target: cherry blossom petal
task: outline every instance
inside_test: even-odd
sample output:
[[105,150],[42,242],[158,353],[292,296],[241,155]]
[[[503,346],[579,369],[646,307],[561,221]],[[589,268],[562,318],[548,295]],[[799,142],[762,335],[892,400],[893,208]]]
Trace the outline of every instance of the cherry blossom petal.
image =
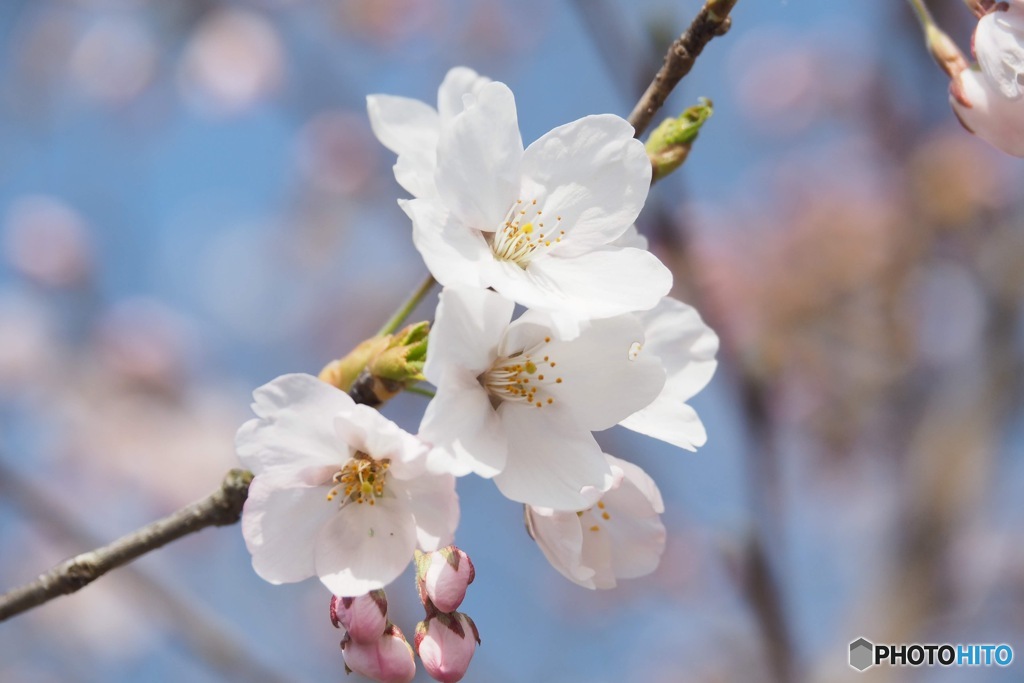
[[401,631],[390,623],[382,636],[373,643],[363,643],[353,640],[342,641],[343,657],[348,668],[367,679],[381,683],[410,683],[415,676],[416,666],[412,650]]
[[609,523],[601,530],[607,532],[612,550],[610,554],[611,574],[620,579],[627,579],[645,576],[657,569],[664,551],[666,540],[666,530],[659,516],[633,517],[622,515],[615,518],[615,524]]
[[652,477],[636,464],[605,453],[605,458],[614,471],[622,473],[616,486],[605,494],[605,502],[615,507],[616,511],[634,517],[654,516],[664,513],[664,504],[658,487]]
[[315,541],[315,563],[316,573],[327,588],[337,595],[360,595],[385,586],[399,576],[411,560],[416,544],[416,527],[409,501],[405,496],[395,495],[376,499],[376,505],[348,503],[322,526]]
[[551,565],[565,577],[580,585],[593,588],[592,580],[596,572],[590,567],[582,565],[579,560],[582,555],[583,541],[583,530],[575,513],[556,512],[548,509],[526,506],[526,516],[531,535],[534,539]]
[[706,431],[695,411],[685,403],[706,385],[713,374],[717,364],[715,358],[719,342],[714,332],[703,323],[695,309],[670,297],[666,297],[652,310],[635,314],[643,325],[646,338],[641,354],[658,357],[666,371],[666,382],[661,394],[650,404],[619,423],[624,427],[659,439],[688,450],[694,450],[706,442]]
[[[313,545],[319,529],[337,512],[337,504],[328,502],[326,497],[329,487],[324,485],[324,471],[315,469],[302,472],[278,470],[257,475],[251,483],[242,518],[242,532],[252,557],[253,568],[260,577],[274,584],[297,582],[313,576],[315,572]],[[326,473],[326,481],[330,481],[331,473]]]
[[552,341],[551,316],[545,312],[529,309],[509,325],[498,347],[497,352],[499,356],[506,357],[523,352],[534,352],[538,351]]
[[492,81],[488,77],[482,76],[468,67],[454,67],[448,71],[438,90],[438,111],[442,125],[447,124],[465,109],[464,99],[466,95],[475,95],[485,85]]
[[703,389],[710,380],[717,366],[715,356],[719,347],[718,337],[703,321],[695,308],[670,297],[664,297],[654,309],[637,313],[645,334],[643,353],[656,355],[665,367],[667,375],[665,393],[679,400],[687,400]]
[[547,371],[563,378],[562,382],[547,387],[555,400],[555,404],[572,413],[576,422],[589,430],[597,431],[609,428],[650,403],[660,394],[665,381],[664,371],[657,359],[643,354],[633,357],[630,350],[644,341],[643,332],[634,316],[621,316],[614,318],[593,321],[576,339],[567,342],[554,339],[543,352],[558,364]]
[[398,202],[413,222],[413,241],[433,277],[445,287],[463,286],[480,288],[485,286],[484,275],[494,262],[494,257],[483,236],[478,230],[472,229],[453,219],[443,206],[426,199]]
[[402,429],[375,409],[362,405],[355,405],[351,413],[336,418],[335,427],[341,438],[355,449],[369,455],[378,460],[387,459],[391,462],[390,474],[403,479],[408,479],[422,472],[427,448],[422,441]]
[[501,291],[525,306],[542,310],[565,312],[580,320],[591,318],[604,318],[654,307],[672,287],[672,274],[652,253],[638,249],[605,247],[571,258],[561,258],[557,256],[534,260],[527,269],[529,288],[519,284],[514,288],[503,285]]
[[593,571],[593,577],[584,585],[589,588],[605,590],[613,588],[617,585],[616,574],[613,568],[614,562],[621,550],[615,546],[615,540],[609,532],[611,523],[589,525],[585,523],[581,525],[583,543],[579,560],[580,565]]
[[492,407],[487,392],[472,375],[454,367],[437,380],[438,392],[428,405],[420,426],[420,438],[438,447],[428,455],[428,469],[433,472],[449,472],[456,476],[463,476],[472,472],[484,477],[493,477],[506,466],[507,444],[499,418]]
[[340,442],[332,426],[335,416],[351,411],[356,405],[346,393],[307,374],[287,374],[279,377],[254,391],[254,402],[252,407],[258,418],[245,423],[239,430],[236,439],[236,448],[242,464],[256,474],[279,468],[294,468],[343,463],[348,457],[348,452]]
[[649,250],[649,242],[647,238],[640,234],[634,223],[622,235],[611,243],[613,246],[626,247],[630,247],[645,250]]
[[426,196],[434,194],[433,178],[436,162],[436,151],[439,138],[440,122],[437,112],[427,104],[415,99],[385,95],[369,95],[366,101],[372,130],[383,145],[399,156],[394,169],[396,178],[400,185],[414,196]]
[[372,130],[380,142],[391,151],[399,155],[420,155],[426,158],[432,158],[438,142],[440,123],[437,111],[423,102],[415,99],[388,95],[369,95],[367,99],[367,108]]
[[474,377],[487,370],[495,359],[498,347],[513,315],[514,303],[498,294],[481,289],[457,288],[447,288],[440,294],[436,317],[436,321],[431,332],[429,353],[424,368],[424,375],[436,385],[443,371],[448,368],[459,367]]
[[974,35],[973,46],[980,68],[1003,98],[1014,100],[1024,97],[1024,8],[1017,6],[1011,6],[1005,10],[992,12],[984,16],[979,21]]
[[621,236],[636,219],[646,200],[651,181],[651,164],[643,144],[633,137],[634,129],[627,121],[615,115],[592,115],[555,128],[530,145],[524,153],[522,162],[523,196],[538,194],[546,216],[561,216],[561,229],[567,232],[564,242],[555,249],[567,256],[575,256],[604,245]]
[[646,407],[622,420],[619,424],[626,428],[687,450],[694,451],[707,442],[706,430],[695,410],[684,402],[663,394]]
[[1005,99],[982,73],[973,69],[967,69],[959,74],[955,83],[962,97],[970,106],[964,105],[957,97],[951,96],[950,103],[961,122],[967,129],[993,146],[1009,154],[1019,157],[1024,157],[1024,118],[1021,114],[1022,101]]
[[558,512],[540,508],[527,508],[526,517],[529,531],[553,566],[566,577],[582,586],[594,589],[612,589],[619,578],[632,578],[648,574],[657,567],[665,547],[665,530],[658,515],[664,510],[660,494],[652,478],[635,465],[606,454],[605,458],[615,475],[615,483],[595,506],[579,512]]
[[619,487],[606,493],[603,499],[611,518],[602,527],[610,538],[612,551],[610,555],[612,573],[619,579],[635,578],[649,574],[657,568],[665,548],[666,532],[660,517],[664,507],[658,487],[650,476],[635,464],[606,455],[612,467],[622,469],[624,477]]
[[515,201],[519,186],[519,170],[523,149],[517,118],[514,97],[506,85],[499,82],[492,82],[481,87],[475,96],[466,96],[467,106],[442,132],[437,151],[437,167],[435,182],[440,197],[451,212],[465,225],[480,230],[495,230]]
[[451,543],[459,521],[460,514],[459,501],[455,487],[455,478],[451,475],[443,474],[434,476],[429,475],[421,476],[402,482],[401,486],[408,494],[417,529],[417,545],[425,552],[431,552]]
[[394,176],[401,187],[415,197],[429,197],[436,194],[433,178],[434,169],[433,162],[426,163],[421,155],[400,155],[393,167]]
[[590,498],[581,491],[586,487],[597,487],[605,490],[611,485],[612,473],[606,462],[596,441],[590,433],[577,424],[572,414],[555,406],[536,408],[531,405],[504,403],[498,408],[508,443],[509,456],[504,469],[494,479],[502,494],[514,501],[561,510],[580,510],[590,502]]

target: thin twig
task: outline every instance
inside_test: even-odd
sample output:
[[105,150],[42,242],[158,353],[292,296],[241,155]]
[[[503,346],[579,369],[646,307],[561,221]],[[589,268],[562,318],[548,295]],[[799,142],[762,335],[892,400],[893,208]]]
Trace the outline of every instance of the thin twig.
[[729,15],[738,0],[706,0],[704,5],[685,32],[668,48],[663,65],[629,116],[629,121],[635,128],[635,137],[639,138],[650,124],[656,113],[660,110],[668,96],[683,77],[687,75],[705,46],[713,37],[722,35],[729,29],[731,22]]
[[0,596],[0,622],[59,596],[75,592],[109,571],[182,537],[210,526],[223,526],[236,523],[240,517],[252,475],[244,470],[233,469],[227,473],[220,487],[207,497],[123,537],[106,546],[78,555],[63,562],[29,583]]

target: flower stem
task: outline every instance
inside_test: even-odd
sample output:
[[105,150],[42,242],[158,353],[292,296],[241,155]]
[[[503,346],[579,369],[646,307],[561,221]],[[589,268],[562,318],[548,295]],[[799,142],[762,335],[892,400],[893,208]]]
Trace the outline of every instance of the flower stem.
[[926,31],[929,26],[935,25],[935,22],[929,10],[923,0],[908,0],[922,26]]
[[434,391],[417,386],[405,387],[405,391],[430,398],[434,398],[436,394]]
[[920,22],[923,30],[927,47],[934,60],[951,79],[956,79],[968,66],[967,59],[950,37],[938,27],[924,0],[908,0]]
[[428,275],[424,281],[418,287],[391,317],[378,333],[378,336],[394,333],[410,314],[415,307],[421,302],[430,291],[436,282],[432,276]]

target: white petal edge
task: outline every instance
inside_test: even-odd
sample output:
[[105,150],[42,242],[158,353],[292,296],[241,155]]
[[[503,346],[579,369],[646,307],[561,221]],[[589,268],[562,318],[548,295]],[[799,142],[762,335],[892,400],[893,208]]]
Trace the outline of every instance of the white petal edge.
[[504,83],[492,82],[480,88],[472,102],[442,130],[437,151],[437,167],[435,182],[439,196],[447,207],[463,225],[479,230],[495,230],[512,205],[519,190],[520,166],[523,150],[513,94]]
[[252,558],[253,569],[263,579],[274,584],[298,582],[315,575],[314,550],[315,541],[320,529],[337,512],[337,504],[326,501],[328,486],[317,486],[299,481],[296,472],[276,471],[257,475],[252,481],[243,510],[241,524],[243,536]]
[[645,203],[651,182],[651,164],[643,144],[634,138],[634,128],[625,120],[613,114],[588,116],[555,128],[530,145],[524,152],[522,166],[524,194],[529,194],[531,190],[543,195],[543,211],[548,216],[561,216],[561,227],[567,234],[559,248],[569,257],[607,244],[621,236],[635,220]]
[[257,474],[275,468],[298,468],[344,462],[349,456],[343,444],[339,444],[333,425],[335,416],[352,411],[355,404],[346,393],[310,375],[304,374],[286,374],[254,390],[252,409],[258,417],[242,425],[236,436],[236,449],[243,466]]

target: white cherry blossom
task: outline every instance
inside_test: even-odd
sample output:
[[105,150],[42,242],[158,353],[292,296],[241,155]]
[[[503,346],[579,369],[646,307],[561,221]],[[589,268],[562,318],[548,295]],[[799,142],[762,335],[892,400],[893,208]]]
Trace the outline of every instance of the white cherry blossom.
[[420,437],[436,446],[427,464],[432,470],[494,477],[499,490],[512,500],[559,509],[582,509],[610,484],[610,470],[591,432],[609,428],[650,403],[661,392],[665,379],[660,362],[650,354],[631,355],[630,350],[645,340],[638,320],[630,315],[594,321],[568,342],[558,336],[548,315],[530,310],[510,325],[515,304],[508,299],[489,290],[446,288],[441,295],[423,374],[438,387],[436,396],[429,404],[420,427]]
[[972,45],[973,51],[982,71],[991,81],[1003,97],[1013,100],[1024,99],[1024,3],[1015,3],[988,13],[979,20],[973,38]]
[[556,314],[556,323],[565,335],[578,333],[580,322],[652,308],[671,289],[671,272],[649,251],[615,243],[630,227],[644,205],[651,180],[651,166],[643,144],[633,138],[634,129],[626,120],[614,115],[590,115],[550,131],[524,150],[513,95],[504,83],[490,81],[463,98],[466,107],[441,128],[436,151],[435,194],[401,203],[413,222],[414,241],[434,277],[444,286],[492,288],[523,306]]
[[620,422],[621,426],[691,451],[705,444],[707,437],[705,429],[695,410],[686,403],[709,382],[717,366],[715,357],[719,344],[718,336],[706,325],[693,307],[670,297],[664,297],[654,309],[635,314],[642,324],[646,342],[634,352],[654,356],[661,363],[666,373],[666,380],[663,390],[653,402]]
[[665,546],[666,532],[660,517],[665,508],[654,480],[636,465],[605,454],[614,476],[613,486],[592,506],[577,512],[558,511],[528,505],[525,510],[527,529],[553,567],[571,581],[590,589],[606,589],[615,587],[617,580],[645,576],[657,568]]
[[455,67],[448,72],[438,91],[437,109],[416,99],[381,94],[371,95],[367,98],[367,108],[372,130],[382,144],[399,156],[393,170],[400,185],[415,197],[434,196],[434,173],[436,166],[436,154],[441,128],[464,109],[463,96],[475,92],[491,80],[466,67]]
[[253,409],[258,417],[241,426],[235,441],[240,461],[255,474],[243,512],[242,529],[257,574],[271,583],[289,583],[316,576],[336,595],[357,596],[382,587],[396,578],[412,559],[415,546],[429,552],[449,543],[458,521],[458,505],[453,476],[425,472],[425,445],[369,407],[355,404],[346,393],[307,374],[284,375],[255,390]]
[[951,104],[957,116],[966,128],[999,149],[1014,156],[1024,156],[1024,3],[1017,2],[1008,4],[1004,3],[980,19],[973,37],[972,46],[979,65],[963,71],[955,77],[951,85]]

